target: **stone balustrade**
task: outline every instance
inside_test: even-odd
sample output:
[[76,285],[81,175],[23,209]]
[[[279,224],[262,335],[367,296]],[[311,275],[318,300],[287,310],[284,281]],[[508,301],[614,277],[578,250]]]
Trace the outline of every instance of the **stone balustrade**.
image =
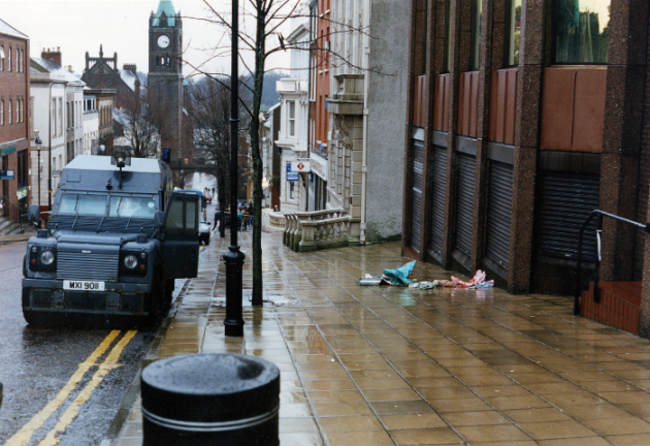
[[352,243],[358,242],[350,232],[352,223],[359,219],[354,219],[349,215],[343,215],[343,209],[338,208],[312,212],[297,212],[285,215],[285,230],[283,236],[283,243],[296,252],[303,252],[347,246]]

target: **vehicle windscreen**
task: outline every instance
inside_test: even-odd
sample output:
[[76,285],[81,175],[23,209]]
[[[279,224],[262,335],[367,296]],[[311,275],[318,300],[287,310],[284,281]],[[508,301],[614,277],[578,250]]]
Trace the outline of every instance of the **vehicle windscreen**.
[[84,216],[97,217],[103,217],[107,215],[107,203],[108,205],[108,217],[114,217],[144,219],[153,219],[156,211],[154,196],[127,196],[88,194],[81,194],[67,193],[62,196],[57,214],[62,215]]
[[153,219],[156,211],[154,197],[120,196],[110,196],[109,213],[109,217],[119,217],[145,219]]
[[58,210],[58,215],[94,216],[104,216],[106,212],[107,195],[75,194],[63,194]]

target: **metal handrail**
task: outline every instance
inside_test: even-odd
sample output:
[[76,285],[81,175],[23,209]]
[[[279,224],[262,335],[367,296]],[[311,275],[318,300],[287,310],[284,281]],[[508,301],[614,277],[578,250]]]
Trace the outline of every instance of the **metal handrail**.
[[642,229],[647,233],[650,233],[650,223],[643,224],[595,208],[584,222],[580,230],[578,245],[578,254],[576,268],[576,281],[574,303],[574,309],[573,314],[577,316],[580,311],[580,307],[579,300],[581,292],[581,288],[580,284],[582,253],[583,235],[586,228],[594,216],[598,215],[598,221],[596,233],[598,243],[597,248],[597,252],[595,266],[596,277],[594,283],[594,291],[593,298],[595,303],[600,303],[599,282],[600,248],[601,248],[600,239],[600,234],[602,230],[602,220],[604,216],[627,223]]
[[[24,211],[20,206],[20,205],[12,201],[7,197],[1,194],[0,195],[0,201],[2,201],[3,205],[7,203],[14,206],[18,211],[19,219],[19,221],[25,221],[26,217],[27,217],[28,213],[26,209]],[[0,215],[1,218],[3,216],[1,215]]]

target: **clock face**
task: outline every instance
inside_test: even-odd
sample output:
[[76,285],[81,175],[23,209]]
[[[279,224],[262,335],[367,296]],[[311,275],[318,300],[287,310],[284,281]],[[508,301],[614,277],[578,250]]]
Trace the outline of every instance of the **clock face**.
[[159,47],[165,49],[163,48],[167,48],[169,46],[170,40],[166,35],[160,35],[157,41]]

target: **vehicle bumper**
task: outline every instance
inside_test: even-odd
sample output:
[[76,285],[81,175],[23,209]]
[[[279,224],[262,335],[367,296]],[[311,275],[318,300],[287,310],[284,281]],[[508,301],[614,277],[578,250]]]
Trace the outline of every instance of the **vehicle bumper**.
[[151,290],[151,285],[147,284],[117,283],[105,282],[105,291],[89,291],[63,290],[63,280],[23,279],[22,308],[27,311],[50,312],[83,313],[139,315],[144,314],[145,302],[145,297]]

